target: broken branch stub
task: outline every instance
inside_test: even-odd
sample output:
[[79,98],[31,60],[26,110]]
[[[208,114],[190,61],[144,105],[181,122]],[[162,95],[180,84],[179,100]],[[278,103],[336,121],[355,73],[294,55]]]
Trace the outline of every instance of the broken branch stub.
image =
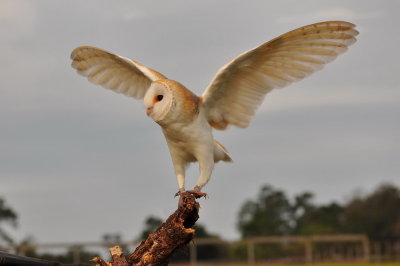
[[192,228],[199,217],[198,213],[200,206],[194,195],[189,192],[185,192],[180,195],[179,207],[157,230],[149,235],[147,239],[143,241],[127,259],[123,255],[121,248],[117,246],[110,249],[110,253],[112,257],[112,262],[108,263],[98,257],[94,258],[93,262],[100,266],[141,266],[145,265],[152,266],[160,266],[167,265],[170,258],[174,253],[176,251],[188,244],[194,238],[195,230]]

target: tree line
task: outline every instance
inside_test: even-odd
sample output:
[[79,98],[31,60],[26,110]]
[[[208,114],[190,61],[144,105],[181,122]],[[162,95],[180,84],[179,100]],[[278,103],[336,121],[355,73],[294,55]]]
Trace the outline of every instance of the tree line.
[[400,237],[400,190],[396,186],[389,184],[383,184],[377,188],[371,193],[363,196],[359,195],[344,203],[333,202],[326,204],[317,204],[313,202],[314,196],[311,192],[305,192],[290,198],[281,190],[268,185],[263,186],[255,199],[249,200],[244,203],[240,209],[238,217],[238,228],[242,237],[263,236],[305,235],[326,234],[366,234],[370,239],[375,240]]
[[[372,240],[400,239],[400,189],[393,184],[383,184],[370,193],[363,195],[355,195],[345,203],[332,202],[325,204],[318,204],[314,202],[314,195],[310,192],[305,192],[290,197],[282,190],[269,185],[262,186],[255,197],[244,202],[239,209],[237,220],[237,228],[243,238],[258,236],[277,236],[329,234],[366,234]],[[17,225],[18,215],[11,207],[7,205],[4,199],[0,197],[0,245],[34,245],[32,238],[28,238],[19,243],[15,242],[11,236],[3,229],[3,225],[7,223],[13,226]],[[54,260],[66,263],[71,263],[73,255],[71,249],[64,254],[40,254],[32,247],[26,255],[50,260]],[[223,248],[216,248],[211,245],[202,245],[197,247],[198,259],[214,258],[230,251]],[[151,216],[145,219],[142,231],[137,237],[138,241],[145,238],[158,227],[162,224],[163,220],[159,217]],[[197,238],[208,237],[220,238],[218,234],[210,233],[203,224],[199,223],[195,226]],[[102,240],[106,242],[119,242],[123,239],[120,234],[104,234]],[[81,252],[82,262],[97,255],[92,252]],[[175,260],[185,260],[188,256],[188,252],[176,253]],[[241,253],[245,251],[238,249],[236,253]]]

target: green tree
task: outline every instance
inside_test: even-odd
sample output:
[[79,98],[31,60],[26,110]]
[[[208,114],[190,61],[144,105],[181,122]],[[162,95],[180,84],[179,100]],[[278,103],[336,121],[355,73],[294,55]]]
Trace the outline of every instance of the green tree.
[[242,207],[239,213],[239,218],[238,227],[243,237],[281,235],[328,234],[339,233],[345,231],[345,223],[344,210],[343,206],[333,202],[326,205],[322,205],[318,206],[313,203],[313,194],[307,192],[297,195],[292,199],[287,198],[285,193],[267,185],[262,187],[257,199],[247,201]]
[[[28,252],[27,256],[33,257],[49,261],[51,261],[69,264],[74,263],[76,258],[75,257],[75,250],[72,248],[61,254],[45,253],[37,253],[29,254]],[[79,261],[85,263],[89,262],[95,257],[99,256],[99,254],[95,252],[92,252],[81,249],[79,253]]]
[[333,202],[327,205],[318,206],[314,206],[307,208],[303,214],[297,218],[296,222],[296,226],[293,233],[302,235],[321,234],[331,234],[340,233],[344,231],[345,224],[344,213],[344,208],[338,204]]
[[[218,244],[208,244],[206,245],[198,245],[197,248],[197,258],[200,260],[210,260],[217,259],[228,255],[228,249],[226,246]],[[204,225],[200,224],[196,224],[194,227],[195,231],[194,245],[196,245],[196,239],[203,238],[221,238],[216,234],[212,233],[208,232],[208,231]]]
[[262,187],[256,201],[249,200],[243,204],[239,213],[238,222],[238,227],[242,237],[249,237],[265,235],[286,235],[290,233],[293,214],[293,208],[288,199],[283,191],[275,189],[272,186],[266,185]]
[[292,200],[287,198],[284,192],[267,185],[262,188],[256,200],[249,200],[244,203],[239,213],[238,222],[238,227],[243,237],[247,237],[264,235],[268,236],[273,235],[287,235],[291,234],[298,235],[325,234],[348,233],[363,233],[374,239],[394,237],[400,237],[400,190],[393,185],[385,184],[379,187],[369,195],[362,197],[356,197],[346,204],[343,205],[333,202],[327,204],[317,205],[313,203],[313,194],[306,192],[296,196]]
[[355,198],[348,203],[345,209],[346,227],[346,231],[349,233],[363,233],[368,234],[369,237],[375,239],[393,237],[400,237],[400,189],[390,184],[384,184],[377,188],[372,194],[365,197],[361,197]]
[[[0,225],[7,223],[8,224],[14,227],[16,227],[17,223],[17,215],[15,211],[6,205],[4,198],[0,198]],[[0,227],[0,239],[8,244],[12,244],[13,242],[12,238],[8,235],[4,229]]]
[[137,240],[143,240],[147,238],[149,234],[155,231],[158,227],[162,225],[163,221],[159,218],[154,216],[150,216],[145,220],[144,224],[144,228]]
[[79,257],[77,257],[76,250],[72,247],[63,253],[38,252],[35,246],[35,240],[31,235],[22,240],[19,244],[17,248],[17,254],[23,255],[29,257],[41,259],[54,262],[66,263],[67,264],[74,263],[77,258],[79,261],[84,263],[88,262],[95,257],[100,255],[95,252],[86,251],[84,248],[80,248],[79,253]]
[[[277,236],[290,235],[301,223],[301,218],[314,207],[311,203],[312,193],[306,193],[296,196],[294,200],[290,200],[282,190],[276,189],[268,185],[264,185],[261,189],[256,199],[246,201],[243,205],[239,213],[238,222],[238,228],[243,238],[247,237],[264,236]],[[298,245],[285,246],[276,244],[259,244],[254,247],[255,257],[257,260],[272,259],[276,259],[287,255],[288,249],[292,252],[302,252],[302,246]],[[231,250],[235,257],[242,259],[247,258],[247,247],[242,245],[238,245]]]
[[292,234],[297,235],[324,234],[330,234],[339,233],[344,230],[344,207],[334,202],[324,205],[317,206],[313,202],[313,194],[306,192],[294,197],[295,199],[293,205],[293,227]]

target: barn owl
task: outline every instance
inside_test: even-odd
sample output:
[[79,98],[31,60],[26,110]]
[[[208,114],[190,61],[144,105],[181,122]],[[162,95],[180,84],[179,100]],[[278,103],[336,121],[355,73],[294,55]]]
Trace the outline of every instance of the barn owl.
[[197,197],[206,196],[201,190],[210,179],[215,163],[221,161],[228,162],[232,161],[224,146],[213,138],[212,129],[225,130],[231,125],[243,128],[248,126],[267,93],[276,88],[281,88],[300,80],[318,70],[344,52],[356,41],[355,37],[358,33],[353,24],[342,21],[329,21],[309,25],[293,30],[240,55],[222,67],[217,73],[202,95],[198,96],[177,81],[171,80],[160,73],[137,62],[101,49],[89,46],[76,47],[71,54],[72,67],[91,82],[120,93],[139,99],[143,99],[146,114],[159,124],[165,136],[172,160],[179,189],[178,194],[185,191],[185,168],[189,163],[198,162],[200,174],[192,192]]

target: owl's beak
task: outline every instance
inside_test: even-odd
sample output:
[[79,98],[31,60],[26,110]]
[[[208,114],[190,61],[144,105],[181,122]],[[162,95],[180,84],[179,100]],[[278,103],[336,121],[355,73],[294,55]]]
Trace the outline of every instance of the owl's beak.
[[146,112],[147,116],[151,115],[151,114],[153,111],[153,107],[148,107],[146,110]]

